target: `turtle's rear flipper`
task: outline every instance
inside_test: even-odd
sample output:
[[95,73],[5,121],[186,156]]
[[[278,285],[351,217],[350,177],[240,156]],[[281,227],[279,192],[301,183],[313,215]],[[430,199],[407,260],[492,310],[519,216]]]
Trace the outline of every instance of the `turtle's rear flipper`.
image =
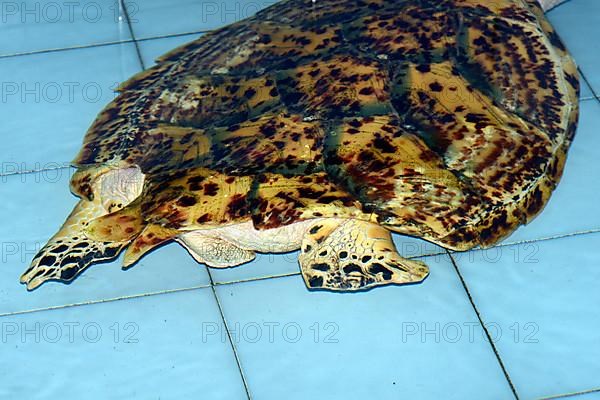
[[84,231],[90,221],[106,213],[105,209],[96,201],[81,200],[61,228],[40,251],[34,258],[30,266],[22,275],[20,279],[21,283],[27,284],[27,290],[33,290],[48,280],[70,281],[91,264],[96,262],[115,258],[127,243],[111,242],[98,242],[87,238]]
[[205,232],[199,231],[194,231],[182,235],[177,239],[190,253],[197,262],[202,263],[214,268],[223,268],[232,267],[252,261],[255,257],[254,251],[243,249],[228,241],[217,237],[212,237],[209,231]]
[[397,253],[389,231],[376,224],[352,219],[326,219],[314,223],[304,237],[299,260],[305,282],[309,288],[339,291],[349,291],[362,290],[381,285],[415,283],[422,281],[429,273],[427,266],[419,261],[407,260]]

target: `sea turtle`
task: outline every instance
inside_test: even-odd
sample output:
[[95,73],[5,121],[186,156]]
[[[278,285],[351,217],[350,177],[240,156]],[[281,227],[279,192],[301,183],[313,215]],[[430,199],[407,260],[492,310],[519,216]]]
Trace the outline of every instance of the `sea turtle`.
[[85,136],[83,148],[73,163],[78,169],[71,179],[72,192],[82,198],[59,232],[44,246],[20,279],[30,290],[49,280],[70,281],[94,262],[113,259],[125,248],[124,265],[129,266],[154,247],[175,239],[199,262],[212,267],[230,267],[251,261],[257,252],[287,252],[300,249],[299,262],[307,287],[342,291],[365,289],[379,285],[421,282],[429,273],[425,263],[403,258],[394,247],[390,231],[418,237],[456,251],[492,245],[537,215],[558,183],[578,119],[578,74],[576,66],[543,13],[545,5],[533,0],[285,0],[243,20],[210,33],[161,57],[155,66],[134,76],[119,88],[120,95],[101,112]]

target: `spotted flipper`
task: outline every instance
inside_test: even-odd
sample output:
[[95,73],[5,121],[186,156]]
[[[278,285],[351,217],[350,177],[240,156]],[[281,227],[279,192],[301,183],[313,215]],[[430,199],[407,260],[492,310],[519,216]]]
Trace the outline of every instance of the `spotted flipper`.
[[119,211],[93,220],[86,229],[85,233],[90,238],[97,241],[115,241],[126,242],[129,244],[125,253],[123,261],[123,267],[130,267],[135,263],[145,254],[154,248],[174,238],[178,233],[176,230],[163,227],[156,224],[148,224],[143,218],[141,210],[141,201],[137,201]]
[[252,261],[256,257],[253,251],[243,249],[225,240],[210,236],[210,229],[205,232],[195,231],[181,235],[177,240],[180,243],[188,250],[195,260],[199,262],[215,268],[223,268],[235,266]]
[[419,261],[407,260],[398,254],[392,241],[390,232],[381,226],[369,222],[350,219],[329,219],[316,222],[308,231],[304,238],[299,259],[304,279],[309,288],[339,291],[351,291],[368,289],[379,285],[417,283],[423,280],[428,274],[428,267]]
[[144,228],[144,222],[141,215],[140,208],[140,202],[138,201],[118,211],[102,216],[90,221],[86,227],[84,233],[89,239],[97,241],[122,242],[129,242],[135,238]]
[[76,206],[61,228],[48,242],[35,257],[30,266],[22,275],[20,279],[21,283],[27,284],[28,290],[33,290],[45,282],[51,280],[67,282],[72,280],[91,264],[116,258],[122,249],[129,243],[129,239],[123,235],[110,236],[106,234],[104,239],[98,240],[89,236],[88,231],[91,222],[112,212],[118,212],[122,210],[138,196],[142,189],[144,178],[142,174],[135,168],[118,169],[108,167],[91,171],[81,170],[72,177],[71,184],[72,190],[83,198]]
[[99,200],[90,201],[86,200],[81,200],[61,228],[40,251],[33,260],[30,267],[23,273],[20,279],[21,283],[27,284],[27,290],[33,290],[48,280],[70,281],[90,265],[96,262],[115,258],[127,243],[121,242],[100,242],[87,238],[84,231],[90,221],[106,213],[105,209]]
[[177,235],[177,231],[154,224],[148,224],[143,230],[128,247],[125,253],[123,263],[123,267],[129,267],[136,263],[142,256],[151,250],[173,239]]

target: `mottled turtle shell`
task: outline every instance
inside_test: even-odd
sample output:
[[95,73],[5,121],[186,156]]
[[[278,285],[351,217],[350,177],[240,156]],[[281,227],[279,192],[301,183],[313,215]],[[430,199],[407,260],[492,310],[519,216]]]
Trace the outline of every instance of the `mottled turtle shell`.
[[[417,236],[456,250],[491,245],[534,217],[543,207],[561,176],[567,150],[575,132],[578,113],[578,76],[576,66],[535,0],[315,0],[287,0],[265,9],[253,17],[215,31],[161,57],[156,65],[122,84],[119,96],[103,110],[87,134],[83,148],[74,162],[85,171],[101,165],[139,166],[146,176],[142,209],[145,219],[172,229],[189,230],[251,219],[257,229],[267,229],[317,217],[371,215],[378,223],[395,232]],[[87,191],[80,174],[72,183],[74,191],[85,196]]]

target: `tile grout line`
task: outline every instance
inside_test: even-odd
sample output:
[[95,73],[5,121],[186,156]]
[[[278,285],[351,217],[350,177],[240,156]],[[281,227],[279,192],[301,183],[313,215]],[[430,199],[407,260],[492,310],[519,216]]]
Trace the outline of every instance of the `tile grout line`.
[[199,285],[195,286],[183,288],[170,289],[161,291],[129,295],[112,298],[87,301],[61,305],[39,308],[25,310],[0,313],[0,318],[5,317],[21,315],[39,312],[48,311],[67,308],[106,303],[133,299],[153,296],[158,295],[183,292],[209,288],[211,285]]
[[274,275],[270,275],[251,278],[242,279],[230,281],[215,282],[213,286],[226,286],[235,284],[252,282],[257,281],[261,281],[265,280],[283,278],[300,275],[300,272],[290,272],[290,273]]
[[600,393],[600,388],[594,388],[596,389],[592,389],[581,391],[576,392],[557,395],[546,397],[544,397],[537,400],[551,400],[569,398],[594,393]]
[[214,30],[197,30],[195,31],[190,31],[177,33],[157,35],[155,36],[149,36],[140,38],[136,38],[138,42],[150,41],[160,39],[166,39],[170,38],[181,37],[190,35],[201,35],[209,33],[213,31]]
[[497,360],[508,383],[513,394],[516,400],[520,399],[518,395],[515,387],[501,358],[488,330],[485,325],[478,309],[467,286],[465,281],[451,252],[447,251],[449,257],[460,280],[464,290],[472,307],[475,312],[481,326],[484,332]]
[[594,100],[600,100],[600,99],[595,96],[592,94],[591,96],[583,97],[579,98],[580,102]]
[[217,293],[215,288],[215,284],[211,273],[209,269],[207,269],[208,274],[210,281],[210,286],[212,291],[220,313],[225,329],[227,333],[228,340],[232,349],[236,363],[244,388],[246,395],[248,400],[252,400],[245,374],[244,374],[237,348],[234,343],[231,334],[224,312],[220,299]]
[[124,0],[119,0],[119,3],[123,11],[123,13],[126,19],[131,38],[135,47],[137,55],[142,71],[146,70],[145,64],[142,57],[140,48],[139,44],[136,39],[130,17]]
[[38,50],[34,50],[26,52],[8,54],[0,55],[0,59],[13,58],[26,56],[67,51],[109,46],[121,44],[133,43],[133,39],[123,39],[125,40],[120,40],[88,44],[71,46],[67,47],[59,48],[51,48]]
[[38,169],[24,170],[19,170],[12,172],[0,172],[0,177],[5,177],[17,175],[24,175],[40,173],[48,171],[54,171],[61,170],[70,169],[71,167],[70,163],[64,163],[64,164],[60,166],[43,168]]
[[[0,55],[0,59],[42,54],[66,51],[87,49],[92,48],[133,43],[134,39],[122,39],[113,41],[93,43],[80,45],[77,45],[59,48],[53,48],[34,50],[26,52],[7,54]],[[200,35],[212,32],[212,30],[199,30],[197,31],[192,31],[177,33],[159,35],[136,38],[136,42],[142,42],[160,39],[165,39],[193,35]]]

